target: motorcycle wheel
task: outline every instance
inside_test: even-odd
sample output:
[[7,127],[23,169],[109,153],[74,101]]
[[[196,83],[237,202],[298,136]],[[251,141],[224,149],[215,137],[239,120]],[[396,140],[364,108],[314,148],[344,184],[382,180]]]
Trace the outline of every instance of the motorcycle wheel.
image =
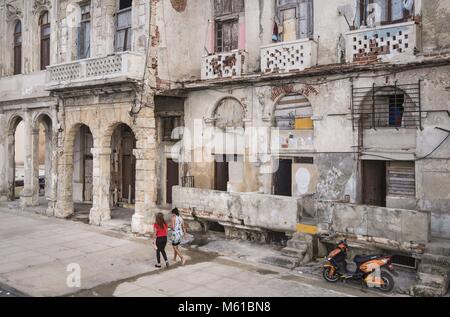
[[323,277],[327,282],[332,283],[337,283],[339,280],[339,276],[336,271],[333,276],[334,277],[330,277],[329,274],[329,273],[331,269],[330,267],[327,267],[323,269]]
[[392,292],[395,286],[395,282],[393,278],[390,274],[386,272],[382,272],[381,275],[381,279],[383,280],[384,284],[384,285],[380,287],[380,289],[382,292],[387,293]]

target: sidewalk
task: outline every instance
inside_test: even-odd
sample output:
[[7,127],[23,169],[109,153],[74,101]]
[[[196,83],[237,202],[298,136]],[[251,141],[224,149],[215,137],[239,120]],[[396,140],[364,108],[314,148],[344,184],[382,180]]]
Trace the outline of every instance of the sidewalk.
[[[225,297],[279,297],[292,296],[296,297],[341,296],[381,296],[375,292],[363,293],[358,289],[339,285],[330,285],[318,279],[296,276],[290,271],[258,263],[247,259],[225,254],[225,250],[218,252],[197,249],[183,250],[189,259],[184,268],[178,263],[172,264],[170,268],[160,270],[155,268],[155,253],[148,240],[76,222],[52,218],[19,211],[0,209],[0,283],[25,294],[32,296],[168,296],[195,297],[202,296]],[[67,280],[72,272],[66,270],[71,263],[81,266],[81,287],[68,287]],[[239,241],[231,241],[234,247],[241,245],[244,250],[249,248],[258,253],[264,249],[268,252],[273,252],[269,247],[252,245]],[[171,248],[167,247],[168,255],[172,256]]]

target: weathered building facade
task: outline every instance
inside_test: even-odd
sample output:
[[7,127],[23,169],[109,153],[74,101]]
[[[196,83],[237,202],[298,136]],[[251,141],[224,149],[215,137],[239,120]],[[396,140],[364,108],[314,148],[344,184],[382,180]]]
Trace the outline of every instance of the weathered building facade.
[[0,81],[2,138],[1,143],[1,198],[14,200],[14,130],[20,120],[25,121],[26,149],[24,190],[21,195],[22,206],[39,206],[39,193],[37,171],[38,150],[36,126],[40,120],[45,123],[48,135],[46,144],[49,166],[45,181],[52,186],[47,196],[48,204],[47,214],[65,218],[72,216],[75,211],[75,203],[91,204],[89,218],[91,224],[100,225],[111,218],[111,208],[121,202],[135,208],[132,220],[132,228],[134,232],[144,233],[149,231],[156,200],[156,157],[155,122],[151,87],[153,74],[149,61],[151,57],[149,52],[151,25],[150,3],[146,1],[60,1],[38,0],[34,1],[1,1],[1,77]]
[[376,1],[326,0],[111,0],[97,1],[3,0],[0,5],[0,200],[14,200],[14,129],[22,119],[26,125],[25,181],[21,199],[23,207],[39,205],[37,178],[38,123],[46,127],[46,174],[48,214],[66,218],[74,214],[77,203],[91,203],[90,222],[98,226],[109,221],[112,207],[124,203],[135,208],[131,226],[134,232],[149,232],[153,213],[158,208],[179,207],[189,219],[200,221],[203,226],[219,223],[229,235],[264,241],[279,233],[289,236],[303,229],[328,235],[339,234],[385,249],[403,252],[409,255],[422,252],[432,237],[450,238],[450,36],[449,32],[450,2],[446,0]]
[[157,96],[184,99],[184,138],[170,155],[179,156],[181,185],[174,188],[174,205],[205,226],[218,222],[229,235],[266,241],[278,231],[290,235],[300,229],[338,237],[345,236],[367,245],[416,257],[432,239],[450,237],[450,180],[448,167],[450,155],[449,76],[450,38],[447,30],[450,5],[449,1],[334,1],[332,5],[326,1],[160,1],[155,5],[158,29],[157,46]]

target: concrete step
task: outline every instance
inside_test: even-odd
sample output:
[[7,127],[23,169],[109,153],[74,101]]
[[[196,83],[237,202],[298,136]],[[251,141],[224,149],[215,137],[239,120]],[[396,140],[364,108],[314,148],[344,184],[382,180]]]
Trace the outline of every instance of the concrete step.
[[447,275],[437,275],[419,272],[417,275],[419,283],[417,284],[421,285],[438,289],[440,289],[444,296],[448,289],[449,279]]
[[446,267],[450,267],[450,256],[446,256],[428,253],[423,254],[422,257],[422,263],[426,264],[430,264],[438,266]]
[[415,285],[417,286],[413,286],[411,290],[412,296],[419,297],[441,297],[446,295],[445,293],[443,294],[442,290],[427,286],[421,285]]
[[271,256],[263,258],[258,262],[260,262],[266,264],[272,265],[289,269],[291,269],[291,270],[295,268],[300,265],[300,261],[301,260],[290,257],[282,256]]
[[293,248],[288,247],[281,250],[281,254],[284,256],[296,258],[302,260],[307,250],[307,246],[305,244],[301,249]]
[[300,241],[292,239],[287,242],[287,247],[293,249],[301,250],[305,250],[305,252],[306,252],[308,245],[305,241]]
[[432,274],[437,275],[441,275],[441,276],[450,274],[450,267],[443,266],[439,265],[435,265],[426,263],[422,263],[419,268],[419,272],[424,273]]

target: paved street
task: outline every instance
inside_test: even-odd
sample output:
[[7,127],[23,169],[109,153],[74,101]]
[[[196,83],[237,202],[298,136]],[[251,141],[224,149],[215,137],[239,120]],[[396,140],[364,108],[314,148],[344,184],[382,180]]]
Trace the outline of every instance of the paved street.
[[[342,287],[331,290],[327,284],[300,278],[274,268],[198,251],[188,251],[189,261],[183,268],[179,263],[172,265],[169,269],[157,270],[154,266],[154,252],[148,241],[130,237],[121,234],[75,222],[45,217],[28,213],[0,210],[0,291],[3,284],[31,296],[61,296],[65,295],[80,296],[186,296],[190,297],[205,296],[227,296],[231,297],[252,296],[262,297],[269,296],[339,296],[366,295],[355,289]],[[69,287],[74,281],[72,271],[68,270],[79,265],[81,269],[81,287]]]

